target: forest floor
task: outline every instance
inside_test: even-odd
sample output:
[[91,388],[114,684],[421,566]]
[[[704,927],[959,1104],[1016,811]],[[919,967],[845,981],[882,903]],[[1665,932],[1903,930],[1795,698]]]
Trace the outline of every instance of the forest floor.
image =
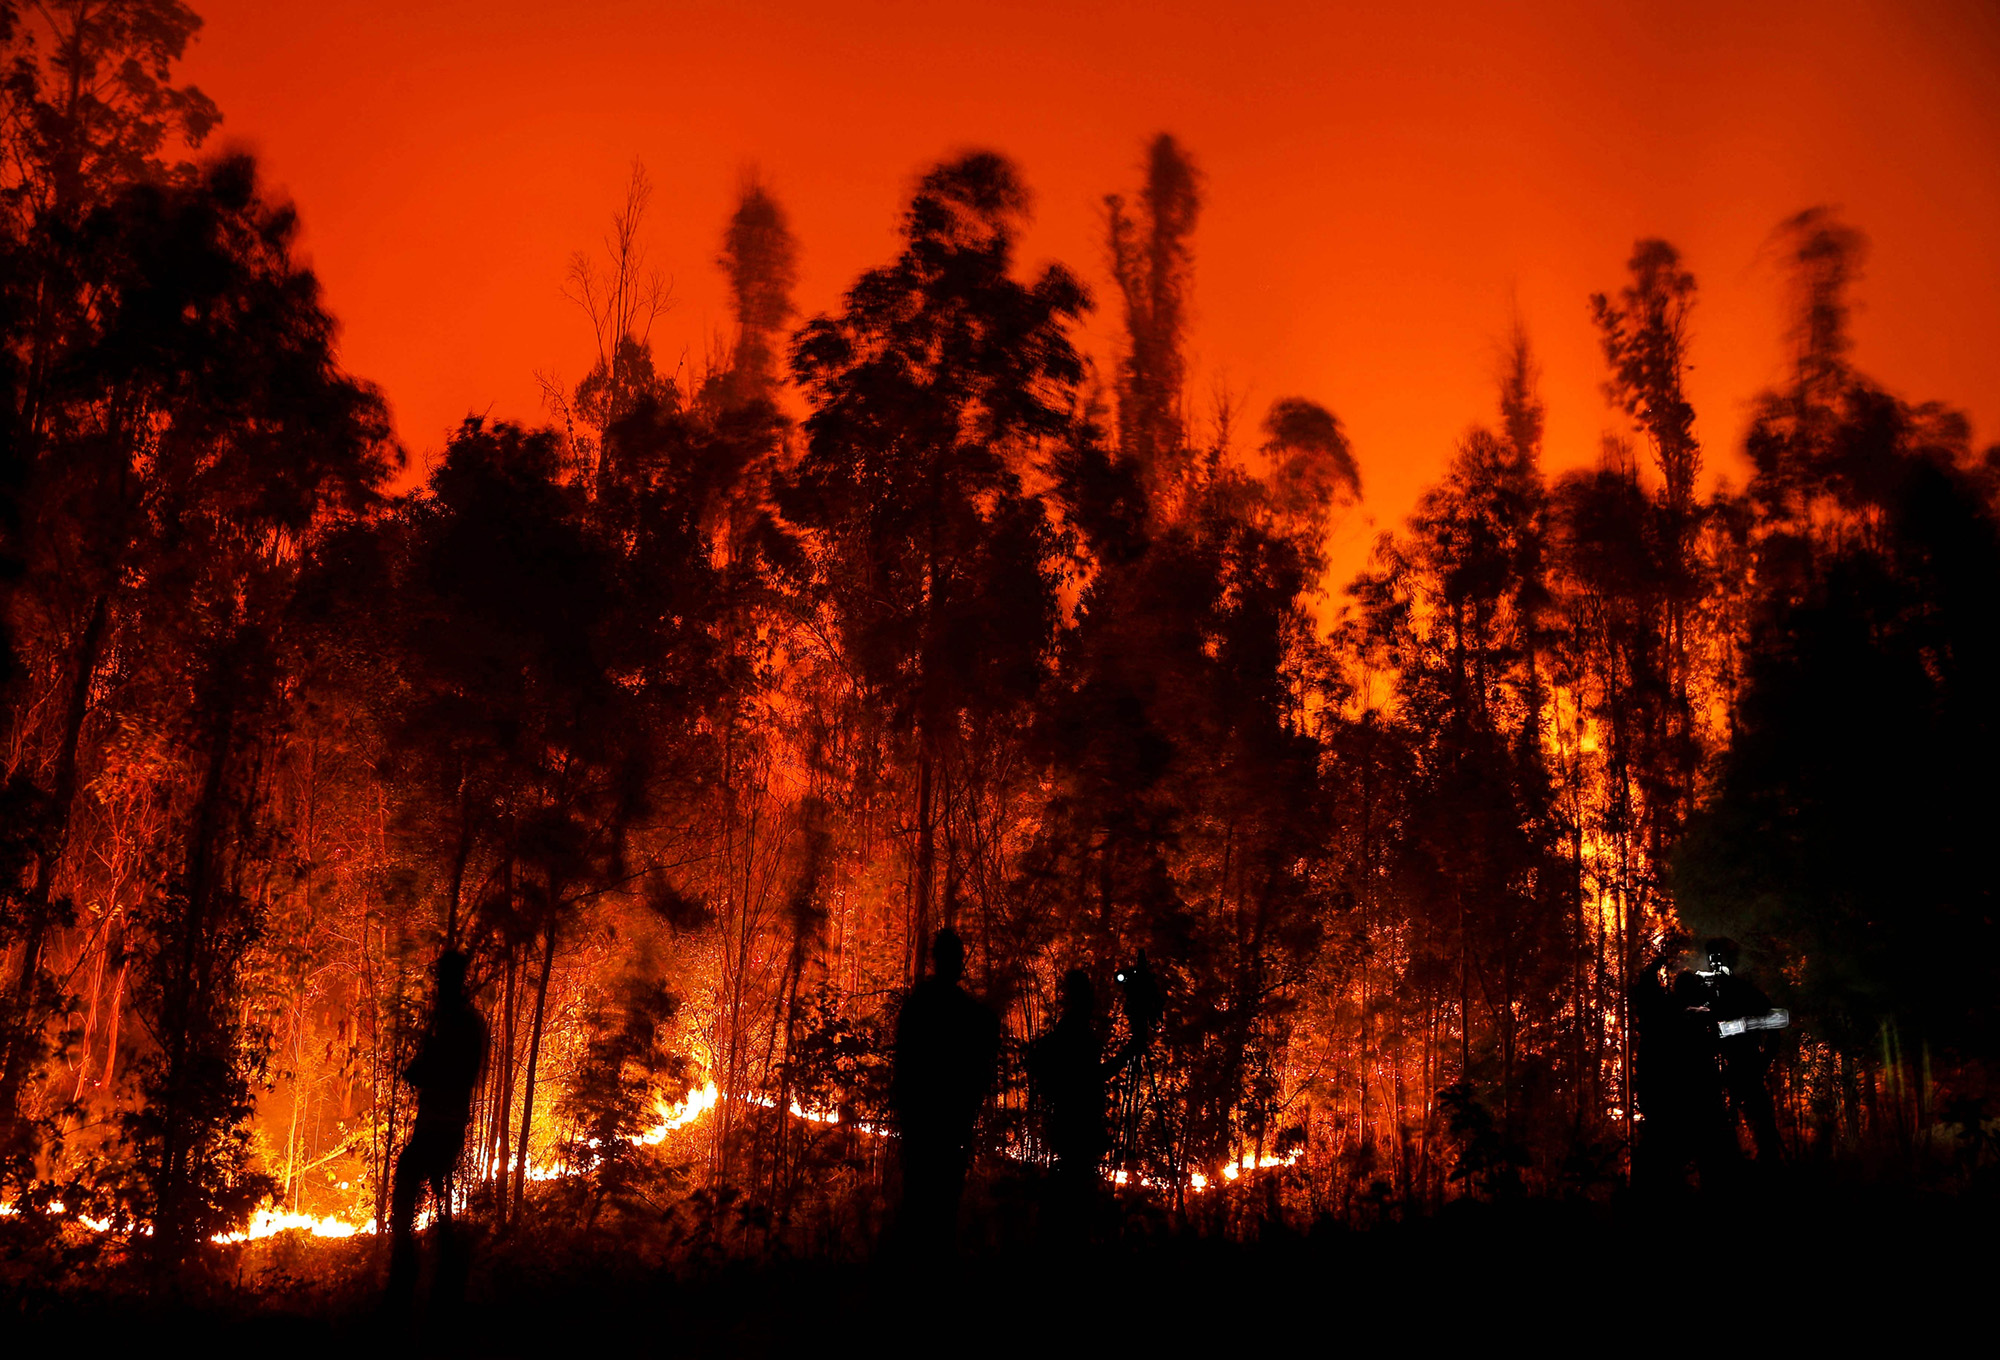
[[1114,1356],[1318,1353],[1387,1342],[1429,1351],[1534,1349],[1556,1354],[1854,1352],[1866,1337],[1893,1338],[1894,1350],[1991,1333],[2000,1241],[2000,1204],[1993,1196],[1797,1184],[1743,1196],[1649,1208],[1535,1201],[1506,1205],[1458,1203],[1440,1214],[1366,1229],[1267,1230],[1254,1243],[1188,1235],[1058,1251],[1020,1246],[942,1260],[727,1262],[699,1270],[644,1265],[603,1240],[593,1249],[476,1260],[464,1304],[390,1319],[378,1307],[381,1245],[366,1238],[262,1254],[257,1272],[176,1297],[130,1287],[49,1285],[0,1295],[0,1335],[107,1339],[122,1332],[144,1345],[198,1344],[205,1354],[455,1355],[580,1360],[592,1356],[1063,1356],[1088,1350]]

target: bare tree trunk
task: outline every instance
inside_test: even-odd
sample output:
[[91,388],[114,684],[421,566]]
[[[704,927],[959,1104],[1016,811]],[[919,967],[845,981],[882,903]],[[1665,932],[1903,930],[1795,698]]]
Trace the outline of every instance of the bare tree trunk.
[[448,950],[458,948],[459,926],[464,877],[472,848],[473,835],[470,814],[464,807],[464,799],[462,795],[459,835],[449,878],[447,926],[443,946]]
[[[542,966],[537,988],[524,1081],[523,1111],[520,1126],[521,1132],[513,1186],[513,1213],[517,1220],[523,1209],[528,1168],[538,1059],[545,1018],[545,1010],[557,933],[556,923],[552,920],[545,930]],[[552,903],[561,900],[552,885],[550,899]]]
[[14,1136],[21,1090],[39,1044],[41,1024],[36,1003],[37,984],[49,924],[49,910],[54,880],[66,846],[76,788],[81,733],[89,712],[89,697],[103,646],[109,613],[109,594],[100,592],[95,600],[75,657],[50,799],[53,820],[37,852],[34,877],[23,913],[26,925],[19,965],[6,1007],[7,1030],[4,1062],[0,1062],[0,1128],[10,1139]]
[[193,1067],[198,1060],[196,1029],[208,1029],[209,1012],[218,1002],[209,915],[217,887],[217,842],[230,758],[234,744],[238,679],[253,644],[247,627],[240,627],[236,636],[216,661],[209,719],[208,762],[190,824],[178,944],[178,958],[159,962],[169,973],[163,980],[162,1042],[166,1060],[159,1093],[161,1136],[156,1193],[155,1232],[172,1256],[191,1244],[185,1238],[194,1227],[187,1199],[199,1112],[191,1108]]
[[106,1050],[101,1070],[100,1085],[108,1090],[115,1089],[116,1067],[123,994],[129,970],[129,962],[121,963],[109,1005],[106,1029]]
[[505,969],[501,1052],[496,1074],[498,1081],[492,1125],[493,1131],[490,1147],[494,1154],[489,1160],[487,1178],[496,1185],[495,1208],[497,1226],[504,1228],[507,1221],[511,1115],[518,1006],[516,985],[518,966],[514,948],[509,946]]
[[919,766],[917,876],[910,950],[911,964],[908,975],[912,980],[922,977],[925,971],[925,960],[931,934],[931,909],[935,872],[935,845],[932,756],[929,749],[928,732],[919,728]]

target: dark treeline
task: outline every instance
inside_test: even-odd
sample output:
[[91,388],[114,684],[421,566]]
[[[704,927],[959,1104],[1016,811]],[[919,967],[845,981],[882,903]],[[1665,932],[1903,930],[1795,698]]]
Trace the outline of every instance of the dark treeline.
[[[1106,1167],[1134,1211],[1220,1231],[1281,1217],[1360,1220],[1467,1196],[1609,1194],[1634,1141],[1632,985],[1708,934],[1731,935],[1771,999],[1793,1011],[1774,1078],[1788,1155],[1960,1173],[1980,1151],[2000,963],[1989,874],[2000,640],[2000,457],[1975,454],[1962,416],[1885,393],[1850,365],[1848,313],[1865,243],[1829,211],[1804,211],[1775,233],[1793,291],[1790,377],[1758,399],[1743,487],[1709,474],[1684,383],[1697,337],[1697,280],[1666,241],[1638,242],[1626,278],[1589,302],[1619,433],[1591,457],[1547,451],[1533,348],[1514,332],[1488,416],[1352,584],[1327,581],[1327,538],[1363,495],[1356,455],[1336,415],[1307,396],[1196,412],[1186,347],[1203,189],[1192,158],[1171,136],[1150,142],[1134,192],[1105,200],[1106,280],[1015,261],[1030,195],[1006,158],[971,152],[923,171],[902,214],[898,251],[812,319],[792,307],[799,248],[771,191],[748,182],[720,238],[735,330],[703,364],[662,372],[648,337],[664,297],[643,261],[649,184],[637,169],[603,258],[577,257],[568,279],[597,343],[581,382],[550,382],[546,425],[469,419],[407,494],[382,395],[337,364],[334,321],[295,250],[297,222],[242,153],[200,153],[219,115],[172,70],[200,22],[179,0],[59,0],[0,11],[8,48],[0,288],[6,634],[0,823],[0,1201],[148,1224],[150,1251],[179,1259],[260,1208],[381,1223],[440,950],[464,949],[489,1043],[456,1192],[494,1231],[553,1221],[705,1250],[855,1251],[874,1238],[889,1178],[887,1036],[939,926],[964,936],[967,984],[1004,1022],[1001,1082],[982,1119],[981,1193],[1000,1206],[1047,1161],[1027,1051],[1055,1023],[1063,974],[1082,968],[1102,999],[1143,949],[1165,996],[1151,1044],[1113,1078]],[[1113,362],[1079,351],[1077,325],[1100,303],[1123,322]],[[1131,1037],[1105,1004],[1104,1053]]]

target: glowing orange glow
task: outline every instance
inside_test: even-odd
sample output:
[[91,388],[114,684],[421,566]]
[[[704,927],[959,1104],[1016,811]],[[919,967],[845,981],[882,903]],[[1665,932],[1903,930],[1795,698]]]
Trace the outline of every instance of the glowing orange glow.
[[[856,1117],[880,1076],[908,1096],[927,938],[940,921],[979,921],[977,991],[1007,1035],[982,1152],[1045,1171],[1064,1096],[1036,1074],[1070,957],[1099,979],[1145,943],[1167,980],[1119,971],[1130,1047],[1112,1185],[1140,1194],[1323,1200],[1305,1171],[1440,1200],[1486,1188],[1451,1173],[1433,1129],[1444,1101],[1483,1100],[1489,1039],[1503,1087],[1559,1034],[1578,1112],[1634,1121],[1634,972],[1679,933],[1666,853],[1704,811],[1756,663],[1767,528],[1797,529],[1760,494],[1691,519],[1684,485],[1650,509],[1618,479],[1554,481],[1632,432],[1586,299],[1623,283],[1635,237],[1668,237],[1701,281],[1689,351],[1702,476],[1741,483],[1753,395],[1787,370],[1781,219],[1824,203],[1871,236],[1850,357],[1892,391],[1965,408],[1980,446],[2000,431],[2000,254],[2000,10],[1968,0],[1822,7],[1483,5],[1111,0],[1080,15],[1047,0],[935,10],[898,0],[666,9],[600,0],[550,23],[546,5],[283,7],[196,0],[208,23],[187,67],[297,205],[349,367],[386,389],[419,486],[462,417],[552,420],[604,341],[560,292],[567,257],[596,245],[635,155],[657,186],[641,242],[675,297],[647,338],[658,372],[718,395],[630,468],[734,468],[673,512],[675,557],[638,530],[610,398],[547,451],[467,437],[432,506],[355,528],[385,573],[341,578],[371,616],[384,589],[430,603],[382,610],[361,665],[296,687],[303,719],[272,718],[270,779],[242,798],[302,870],[223,936],[194,884],[157,927],[148,864],[188,826],[203,857],[236,764],[232,726],[190,786],[182,682],[99,683],[185,629],[153,563],[115,513],[36,532],[12,763],[59,773],[33,884],[78,911],[6,945],[20,979],[61,978],[75,1009],[32,1014],[77,1055],[34,1076],[41,1113],[83,1109],[41,1188],[0,1215],[52,1213],[62,1233],[122,1233],[135,1202],[69,1177],[114,1143],[161,1037],[160,976],[214,945],[271,1022],[216,1031],[264,1072],[244,1144],[271,1201],[215,1243],[370,1235],[390,1178],[412,1185],[448,1071],[460,1176],[431,1214],[484,1213],[616,1197],[633,1160],[697,1195],[769,1163],[782,1194],[894,1191],[895,1129]],[[1027,477],[1072,550],[1021,537],[1004,561],[1052,575],[1065,629],[1024,608],[1013,717],[987,731],[970,633],[946,620],[939,533],[879,640],[868,623],[879,554],[835,523],[788,460],[864,469],[864,448],[769,425],[767,355],[721,372],[731,308],[715,264],[721,227],[756,161],[803,250],[798,322],[892,255],[897,216],[926,165],[977,145],[1013,156],[1038,198],[1019,268],[1065,260],[1098,295],[1078,341],[1099,367],[1075,385],[1120,444],[1107,486],[1138,477],[1131,571],[1096,523],[1094,462],[1053,495]],[[1186,425],[1133,423],[1145,365],[1106,385],[1123,345],[1103,196],[1136,189],[1143,141],[1163,129],[1191,152],[1159,161],[1201,197],[1190,330],[1159,322],[1165,351],[1187,339]],[[1353,440],[1367,499],[1310,528],[1285,487],[1289,434],[1253,451],[1257,415],[1291,392],[1325,402]],[[449,802],[431,750],[429,694],[520,735]],[[531,456],[550,539],[583,555],[528,556],[468,492]],[[580,563],[575,610],[454,587],[471,540],[529,573]],[[1381,542],[1382,576],[1324,649],[1304,635],[1342,606],[1291,574],[1325,529],[1334,588]],[[561,684],[475,686],[617,638],[573,706]],[[1484,457],[1501,337],[1523,324],[1505,466]],[[1181,437],[1274,464],[1268,486],[1189,472]],[[1167,770],[1136,805],[1117,789],[1128,717]],[[73,548],[107,532],[102,581],[71,588]],[[758,441],[711,458],[704,440],[754,408]],[[1546,401],[1546,501],[1520,475],[1539,420]],[[162,1214],[161,1240],[227,1221],[214,1206]],[[1463,447],[1426,515],[1383,537]],[[1639,402],[1663,464],[1694,458]],[[1091,933],[1069,936],[1073,893],[1096,895]],[[1460,529],[1480,509],[1523,553]],[[1520,853],[1457,853],[1487,826]],[[1819,408],[1800,363],[1794,434]],[[270,597],[342,572],[277,573]],[[1489,566],[1513,585],[1466,600]],[[221,548],[204,582],[242,578]],[[1185,276],[1153,273],[1156,310]],[[175,641],[159,675],[193,673]],[[376,760],[406,730],[415,756]],[[262,834],[229,852],[262,863]]]
[[[1810,203],[1836,203],[1874,238],[1856,361],[1895,388],[1968,406],[1984,435],[2000,426],[1988,377],[1999,359],[2000,262],[1987,237],[2000,209],[2000,12],[1980,3],[1586,5],[1145,3],[926,6],[891,0],[835,5],[567,6],[558,22],[525,0],[421,6],[366,0],[318,8],[211,0],[187,69],[298,199],[351,365],[386,386],[405,438],[420,455],[470,410],[535,419],[538,369],[578,379],[591,342],[557,289],[570,251],[594,244],[635,154],[659,184],[650,242],[678,302],[654,333],[663,369],[698,359],[728,318],[711,262],[742,166],[754,161],[788,207],[805,250],[800,306],[823,311],[861,270],[886,258],[894,216],[915,172],[956,147],[990,144],[1018,158],[1038,193],[1038,220],[1024,255],[1069,261],[1103,296],[1101,195],[1133,185],[1142,138],[1168,128],[1197,153],[1210,203],[1200,229],[1194,398],[1220,382],[1255,404],[1292,391],[1326,400],[1353,433],[1375,522],[1393,524],[1443,465],[1465,424],[1488,414],[1495,343],[1518,305],[1545,362],[1551,463],[1588,462],[1610,417],[1584,299],[1616,283],[1637,236],[1673,239],[1702,280],[1693,393],[1711,471],[1735,474],[1748,397],[1780,366],[1779,284],[1764,247],[1775,223]],[[1357,515],[1338,546],[1357,563],[1371,535]],[[1090,339],[1104,354],[1116,319],[1100,310]]]

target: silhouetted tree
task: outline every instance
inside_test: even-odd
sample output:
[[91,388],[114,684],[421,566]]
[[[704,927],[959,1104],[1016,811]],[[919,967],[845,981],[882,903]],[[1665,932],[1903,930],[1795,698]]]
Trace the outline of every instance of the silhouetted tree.
[[[41,1031],[56,999],[42,994],[45,935],[68,914],[54,883],[69,843],[83,731],[113,622],[106,585],[121,568],[118,517],[70,499],[78,484],[99,495],[108,488],[92,485],[105,459],[137,461],[145,400],[98,390],[106,299],[118,296],[103,249],[109,203],[133,186],[179,176],[158,154],[172,138],[197,146],[219,118],[213,105],[195,88],[172,85],[171,70],[201,21],[177,0],[65,0],[20,12],[10,5],[0,27],[6,60],[4,153],[0,155],[0,210],[5,220],[11,486],[22,501],[10,542],[38,588],[15,604],[53,627],[35,629],[30,671],[54,670],[63,694],[44,733],[21,733],[37,757],[30,768],[10,768],[15,808],[33,812],[35,861],[15,922],[23,940],[17,974],[6,981],[5,1017],[0,1023],[0,1123],[12,1145],[22,1084],[40,1054]],[[84,579],[58,583],[51,572],[75,572]]]
[[1845,289],[1855,274],[1862,240],[1824,212],[1795,216],[1782,229],[1793,274],[1797,368],[1789,385],[1764,397],[1751,436],[1757,574],[1734,741],[1675,869],[1684,911],[1696,926],[1743,940],[1783,1003],[1800,1013],[1809,1031],[1854,1055],[1922,1045],[1954,1058],[1992,1051],[1992,892],[1976,851],[1996,810],[1990,787],[1962,775],[1994,759],[1995,626],[2000,620],[2000,539],[1994,515],[1992,455],[1974,456],[1965,419],[1934,405],[1912,406],[1887,395],[1848,368]]
[[924,177],[903,219],[904,251],[892,265],[867,273],[847,294],[843,313],[809,322],[796,341],[793,369],[813,408],[806,422],[807,447],[781,501],[789,519],[814,532],[814,585],[838,612],[841,646],[866,696],[908,740],[916,774],[914,870],[909,935],[912,964],[935,919],[939,775],[969,714],[1003,711],[1033,696],[1043,681],[1055,629],[1054,529],[1022,479],[1046,444],[1066,436],[1082,366],[1067,333],[1088,303],[1080,283],[1056,265],[1026,284],[1011,276],[1013,244],[1027,211],[1027,193],[1012,165],[988,152],[938,166]]
[[1184,351],[1193,269],[1192,237],[1201,206],[1197,171],[1189,155],[1170,134],[1161,133],[1148,144],[1145,181],[1138,198],[1136,214],[1129,213],[1122,195],[1106,196],[1107,240],[1111,271],[1124,303],[1125,346],[1118,368],[1118,439],[1123,452],[1137,465],[1153,503],[1167,504],[1186,468],[1188,453],[1185,404],[1186,361]]
[[1632,279],[1615,302],[1599,293],[1590,302],[1611,374],[1605,393],[1644,431],[1663,482],[1658,510],[1659,591],[1664,609],[1663,664],[1668,703],[1661,715],[1663,748],[1657,752],[1663,784],[1646,809],[1652,824],[1649,851],[1657,860],[1685,812],[1699,758],[1690,696],[1693,643],[1690,634],[1696,600],[1702,588],[1693,549],[1698,525],[1696,480],[1701,468],[1700,447],[1694,431],[1695,412],[1684,391],[1696,280],[1681,266],[1678,252],[1664,240],[1639,241],[1628,264]]
[[784,328],[795,313],[791,292],[797,281],[798,248],[783,207],[754,176],[746,180],[727,228],[719,262],[728,278],[737,330],[729,371],[732,402],[769,397],[782,376],[779,369]]
[[1448,1085],[1452,1136],[1462,1142],[1453,1178],[1486,1184],[1515,1153],[1522,1111],[1518,1078],[1524,1051],[1547,1053],[1561,1023],[1573,913],[1573,876],[1566,871],[1543,742],[1546,707],[1548,501],[1539,466],[1540,411],[1526,339],[1517,332],[1500,382],[1501,433],[1476,427],[1466,435],[1442,482],[1423,494],[1405,538],[1383,544],[1375,571],[1356,584],[1374,663],[1397,673],[1398,722],[1410,762],[1400,808],[1402,841],[1396,872],[1412,913],[1408,978],[1435,1004],[1446,1003],[1456,1035],[1456,1080]]
[[[69,504],[99,570],[98,600],[123,637],[142,627],[160,642],[132,660],[164,686],[156,714],[181,735],[187,790],[175,800],[176,861],[170,881],[144,908],[138,1001],[159,1050],[145,1061],[146,1106],[127,1117],[137,1156],[136,1205],[153,1224],[155,1249],[175,1257],[247,1207],[259,1182],[242,1165],[249,1076],[262,1064],[263,1035],[244,1030],[238,975],[261,932],[261,907],[250,881],[264,813],[255,763],[281,736],[285,675],[296,668],[290,613],[301,561],[328,527],[369,508],[395,457],[379,397],[338,370],[314,279],[291,259],[296,216],[263,200],[249,160],[217,161],[186,187],[140,187],[92,217],[90,239],[109,276],[100,299],[104,329],[75,378],[113,399],[73,409],[86,418],[70,435],[103,458]],[[148,410],[143,441],[122,425],[136,414],[130,402]],[[124,585],[143,563],[142,586]]]
[[664,1094],[685,1095],[685,1059],[667,1049],[665,1030],[681,1003],[662,983],[633,975],[620,980],[586,1018],[586,1049],[569,1084],[560,1097],[560,1112],[573,1128],[569,1157],[574,1165],[588,1169],[593,1183],[584,1214],[586,1226],[594,1226],[607,1205],[623,1212],[640,1206],[649,1179],[640,1143]]
[[201,28],[202,20],[181,0],[49,0],[26,7],[8,7],[5,90],[10,126],[6,158],[0,165],[0,193],[10,208],[30,219],[67,221],[130,184],[160,178],[169,169],[161,154],[176,139],[196,148],[220,120],[219,110],[196,87],[174,85],[172,69]]

